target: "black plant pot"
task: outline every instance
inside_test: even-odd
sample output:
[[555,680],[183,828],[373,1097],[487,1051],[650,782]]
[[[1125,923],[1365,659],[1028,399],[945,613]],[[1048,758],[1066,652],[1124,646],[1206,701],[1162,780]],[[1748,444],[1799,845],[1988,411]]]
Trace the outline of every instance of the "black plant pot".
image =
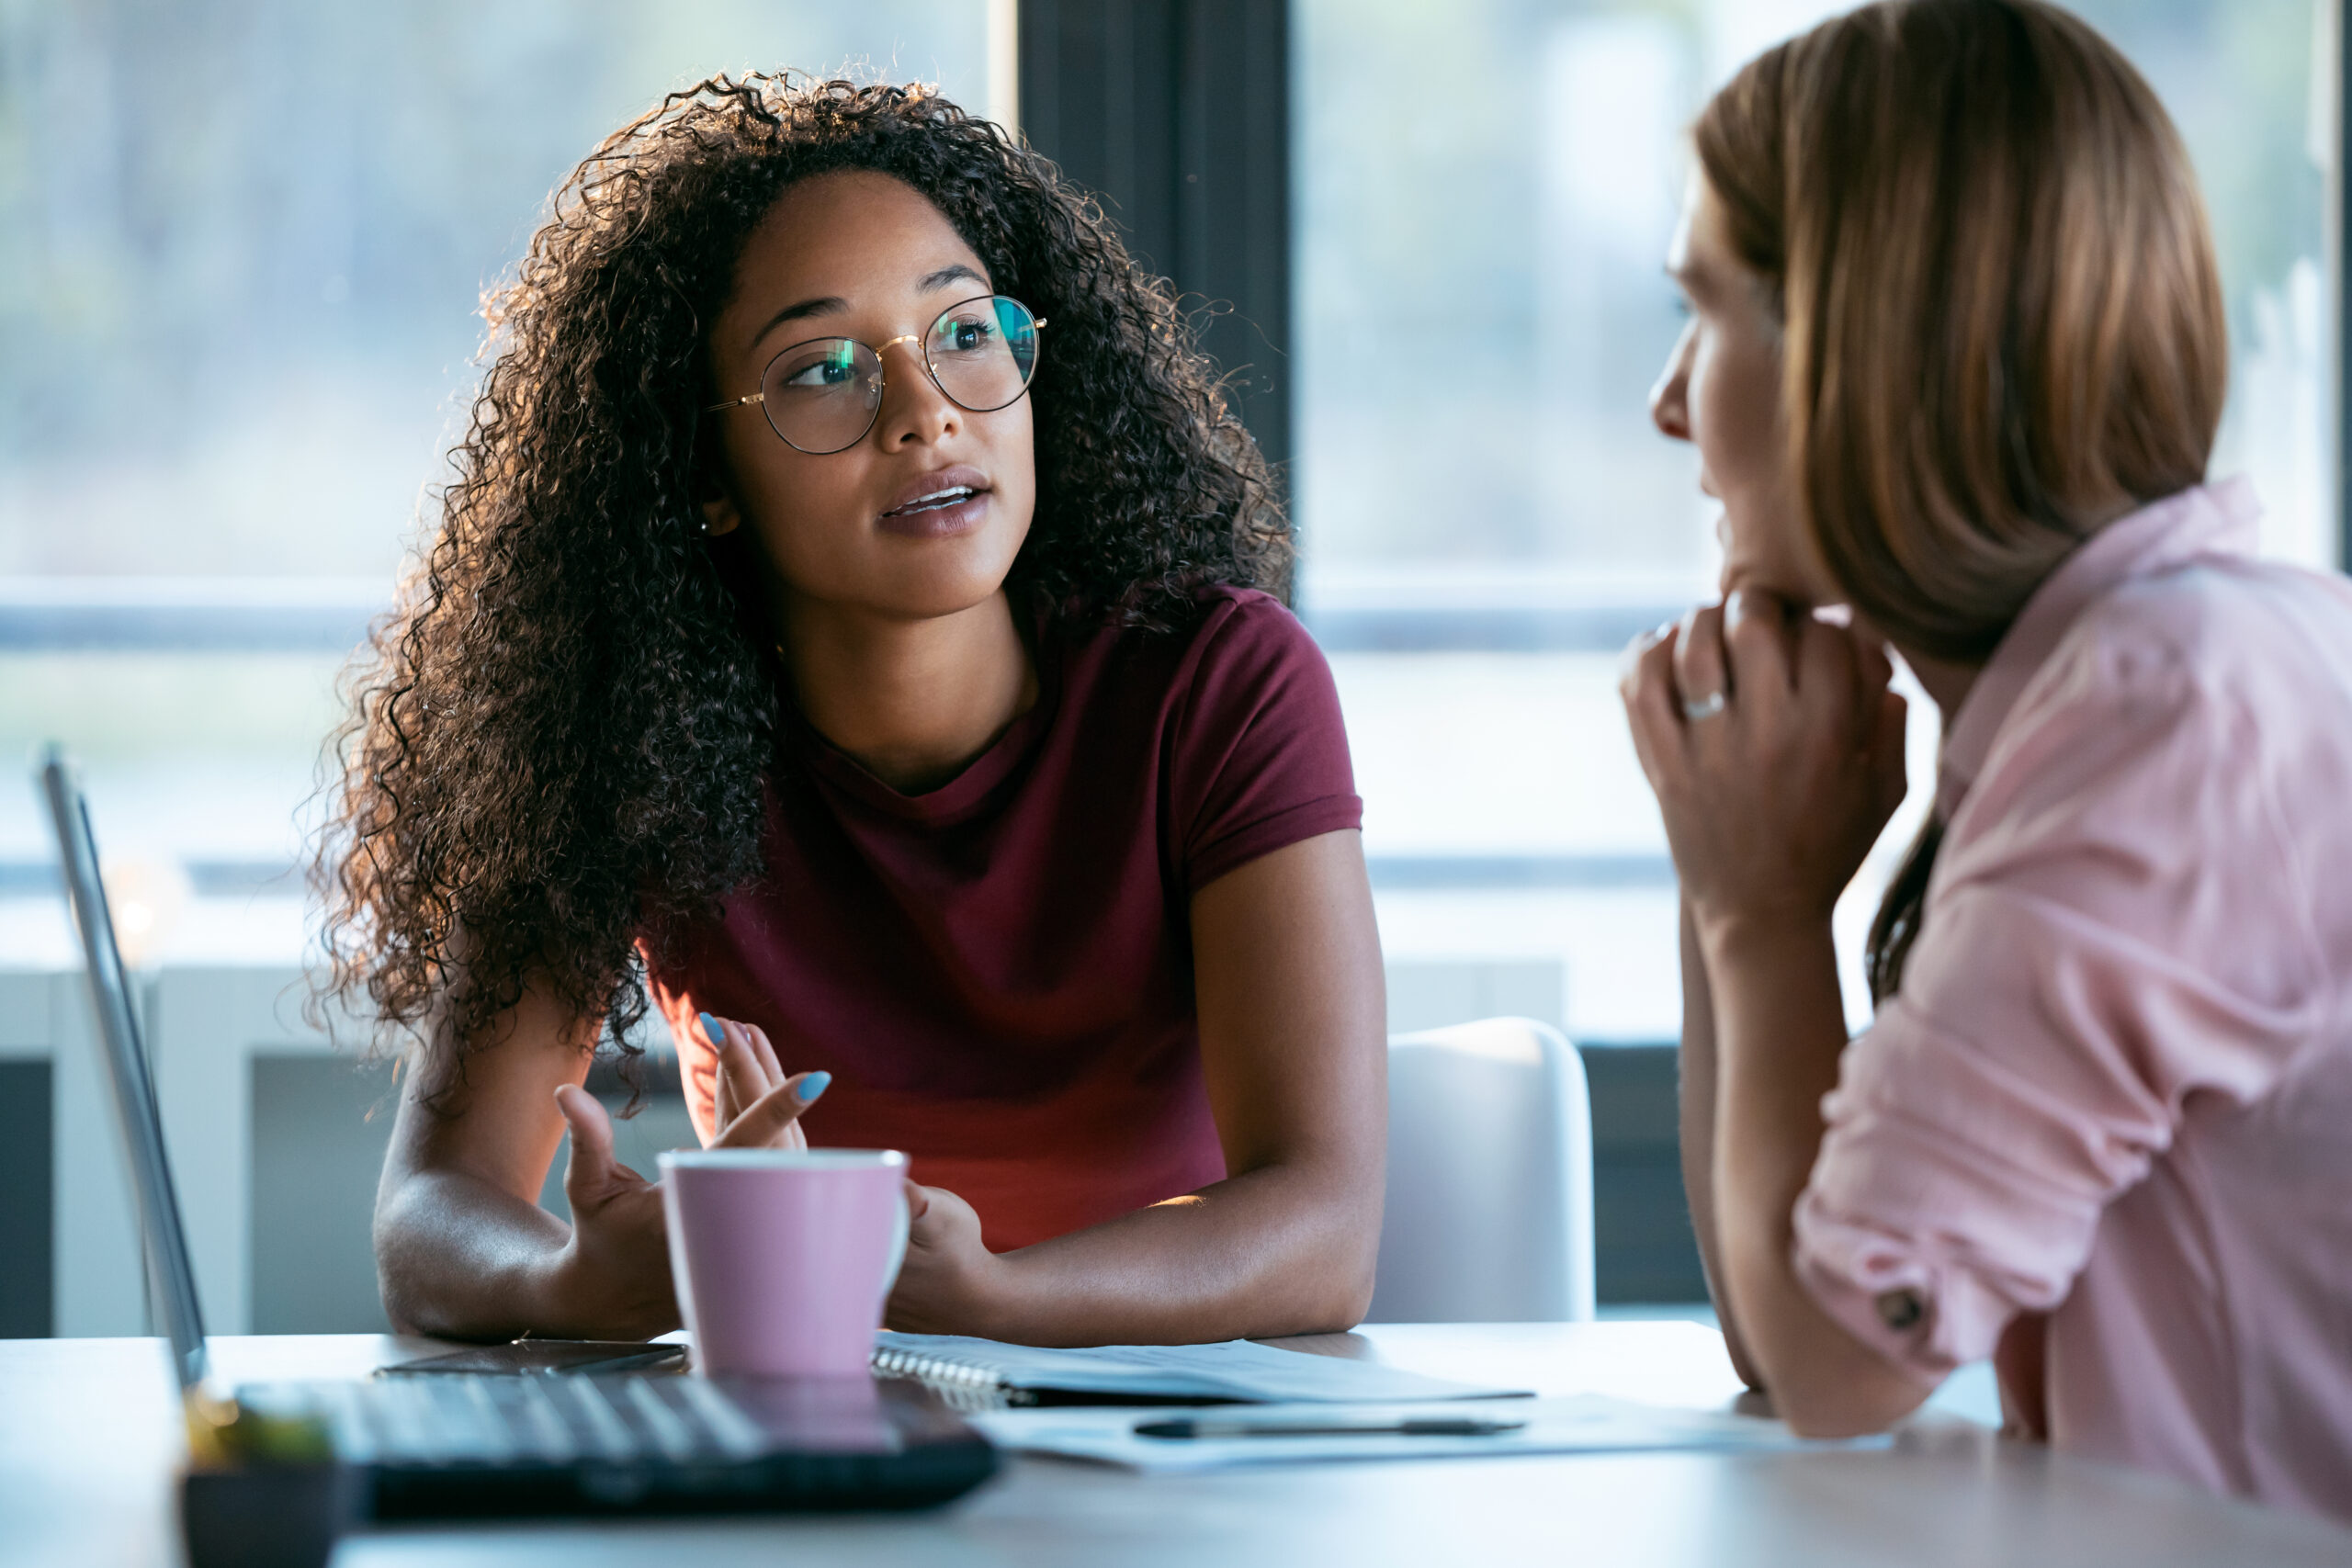
[[179,1485],[180,1517],[190,1568],[323,1568],[338,1536],[356,1519],[358,1499],[358,1475],[348,1466],[330,1462],[311,1464],[267,1464],[187,1471]]

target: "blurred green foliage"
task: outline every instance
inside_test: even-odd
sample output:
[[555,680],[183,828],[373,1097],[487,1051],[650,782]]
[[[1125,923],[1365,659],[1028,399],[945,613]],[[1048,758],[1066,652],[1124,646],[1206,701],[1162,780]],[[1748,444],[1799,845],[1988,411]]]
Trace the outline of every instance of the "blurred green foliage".
[[606,134],[670,91],[720,70],[791,67],[933,81],[977,108],[986,82],[984,0],[409,0],[380,6],[319,5],[311,0],[0,0],[0,572],[389,572],[469,397],[482,292],[511,273],[558,182]]
[[184,758],[306,757],[316,752],[343,713],[334,691],[341,659],[311,653],[229,653],[60,651],[0,653],[0,758],[22,759],[40,741],[60,740],[83,762],[102,766],[164,754]]

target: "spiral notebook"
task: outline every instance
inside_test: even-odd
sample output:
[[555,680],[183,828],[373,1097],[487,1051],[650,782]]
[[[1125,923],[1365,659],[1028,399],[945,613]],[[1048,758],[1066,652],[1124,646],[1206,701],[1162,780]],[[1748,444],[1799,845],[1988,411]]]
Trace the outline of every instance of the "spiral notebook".
[[1367,1361],[1288,1350],[1244,1340],[1199,1345],[1043,1348],[957,1336],[928,1336],[887,1331],[879,1335],[872,1363],[877,1376],[922,1380],[965,1410],[1026,1405],[1301,1403],[1392,1404],[1416,1401],[1526,1397],[1529,1391],[1453,1382]]

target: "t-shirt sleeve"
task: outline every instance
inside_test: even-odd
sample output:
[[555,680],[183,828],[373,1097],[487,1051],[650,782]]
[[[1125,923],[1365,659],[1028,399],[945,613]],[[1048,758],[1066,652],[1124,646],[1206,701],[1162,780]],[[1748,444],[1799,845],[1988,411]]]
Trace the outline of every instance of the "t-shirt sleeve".
[[1251,860],[1319,834],[1362,827],[1362,803],[1355,792],[1344,725],[1329,666],[1302,624],[1274,599],[1254,592],[1238,597],[1201,632],[1190,683],[1172,728],[1170,788],[1174,853],[1187,895]]
[[2120,667],[2094,649],[2082,649],[2021,702],[1953,823],[1899,992],[1845,1053],[1838,1088],[1824,1100],[1825,1142],[1794,1215],[1793,1266],[1814,1299],[1856,1337],[1923,1382],[1987,1356],[2012,1316],[2057,1305],[2087,1261],[2101,1213],[2170,1145],[2189,1094],[2211,1090],[2243,1103],[2264,1094],[2321,1025],[2325,969],[2283,833],[2271,763],[2244,711],[2173,663]]

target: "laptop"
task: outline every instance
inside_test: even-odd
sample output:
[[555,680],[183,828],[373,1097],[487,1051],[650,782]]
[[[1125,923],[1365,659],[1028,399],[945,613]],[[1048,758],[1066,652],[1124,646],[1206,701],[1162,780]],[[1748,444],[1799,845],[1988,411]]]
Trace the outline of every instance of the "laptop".
[[194,1440],[231,1466],[258,1457],[331,1461],[357,1519],[374,1521],[632,1514],[903,1508],[939,1504],[968,1491],[997,1469],[996,1451],[934,1393],[918,1382],[870,1379],[731,1379],[650,1371],[453,1372],[356,1380],[215,1387],[153,1080],[101,882],[90,816],[70,763],[51,746],[37,773],[58,837],[63,882],[85,955],[101,1055],[129,1157],[146,1257]]

